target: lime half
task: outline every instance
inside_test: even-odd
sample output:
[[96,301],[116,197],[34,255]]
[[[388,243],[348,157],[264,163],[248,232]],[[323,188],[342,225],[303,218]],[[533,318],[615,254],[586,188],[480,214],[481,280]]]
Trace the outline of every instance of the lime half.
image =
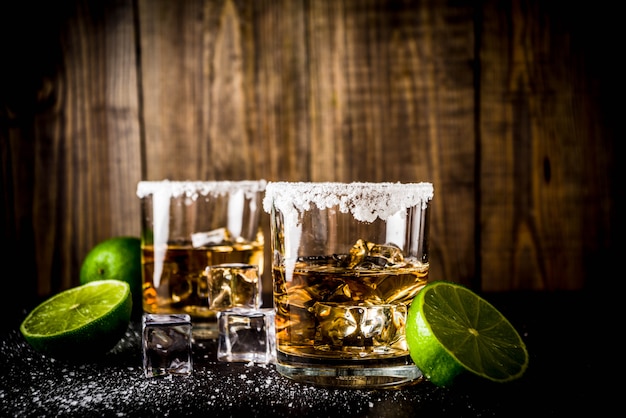
[[82,359],[107,353],[122,338],[129,325],[132,306],[130,287],[128,283],[116,280],[103,280],[92,282],[63,291],[42,302],[29,313],[20,326],[20,331],[28,343],[39,352],[58,358],[77,358]]
[[516,330],[506,318],[493,306],[481,297],[462,285],[441,281],[430,283],[422,289],[411,303],[408,313],[406,328],[406,336],[410,354],[415,364],[431,382],[438,386],[449,386],[460,373],[467,371],[495,382],[504,382],[516,379],[523,375],[528,365],[528,354],[525,344]]

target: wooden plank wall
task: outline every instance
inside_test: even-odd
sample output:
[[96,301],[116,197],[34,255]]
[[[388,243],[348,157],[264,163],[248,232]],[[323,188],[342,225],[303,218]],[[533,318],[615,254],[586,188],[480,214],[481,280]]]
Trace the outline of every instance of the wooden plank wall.
[[608,272],[618,251],[617,233],[624,225],[617,215],[623,193],[618,186],[617,114],[610,105],[614,99],[614,13],[561,1],[519,0],[450,1],[250,0],[74,0],[62,2],[24,2],[0,6],[3,45],[0,78],[0,123],[3,260],[6,265],[20,258],[18,303],[28,303],[77,284],[80,263],[91,246],[113,235],[139,235],[139,203],[134,191],[140,179],[257,179],[297,181],[431,181],[435,186],[430,235],[432,278],[457,281],[483,291],[578,290],[591,286],[595,272]]

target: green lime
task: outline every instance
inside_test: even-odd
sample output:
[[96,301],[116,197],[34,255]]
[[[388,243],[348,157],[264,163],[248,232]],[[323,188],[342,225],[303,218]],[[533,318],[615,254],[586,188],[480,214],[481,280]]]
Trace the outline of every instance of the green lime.
[[21,324],[20,331],[28,343],[39,352],[58,358],[76,358],[81,359],[104,354],[114,347],[123,336],[129,325],[132,306],[130,288],[127,283],[115,280],[95,281],[60,292],[41,303],[30,312]]
[[481,297],[462,285],[441,281],[434,281],[424,287],[413,300],[409,308],[406,327],[406,336],[410,355],[416,365],[431,382],[438,386],[449,386],[460,373],[467,371],[495,382],[504,382],[516,379],[523,375],[527,367],[529,359],[525,344],[516,330],[501,312]]
[[135,313],[141,311],[142,307],[142,286],[141,241],[138,237],[126,236],[121,236],[112,238],[102,241],[93,247],[87,254],[81,266],[80,273],[80,284],[84,284],[98,280],[119,280],[129,284],[132,295]]

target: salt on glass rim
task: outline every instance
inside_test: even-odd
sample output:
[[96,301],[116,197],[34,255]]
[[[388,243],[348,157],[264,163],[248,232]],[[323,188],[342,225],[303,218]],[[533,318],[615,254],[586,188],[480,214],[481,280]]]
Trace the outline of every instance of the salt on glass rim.
[[222,195],[238,191],[243,191],[247,194],[254,194],[265,190],[267,183],[264,179],[259,180],[223,181],[171,181],[166,179],[159,181],[140,181],[137,186],[137,197],[142,198],[159,193],[162,193],[170,197],[176,198],[184,195],[195,200],[198,196],[217,195]]
[[434,192],[433,184],[427,182],[413,183],[402,183],[382,182],[378,183],[366,182],[341,183],[337,182],[270,182],[266,185],[263,203],[264,210],[270,214],[273,206],[286,216],[293,216],[311,209],[311,205],[315,205],[319,209],[326,209],[337,206],[342,213],[351,213],[355,219],[364,222],[373,222],[377,217],[384,220],[411,207],[419,206],[426,208],[428,201],[432,200]]

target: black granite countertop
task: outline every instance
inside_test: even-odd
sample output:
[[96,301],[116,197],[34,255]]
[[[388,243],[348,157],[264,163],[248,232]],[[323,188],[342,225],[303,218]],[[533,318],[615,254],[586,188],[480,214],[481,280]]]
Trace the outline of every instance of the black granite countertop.
[[14,324],[2,330],[0,344],[0,417],[148,417],[200,416],[205,417],[422,417],[565,416],[570,413],[591,413],[595,416],[605,416],[601,411],[609,406],[590,390],[594,374],[592,364],[596,348],[589,339],[581,337],[585,330],[591,330],[591,315],[580,315],[580,307],[588,302],[589,297],[582,292],[548,293],[521,293],[483,295],[509,318],[525,340],[530,354],[529,368],[521,379],[505,384],[497,384],[466,376],[450,388],[438,388],[426,381],[402,389],[380,390],[329,389],[295,383],[281,376],[272,365],[216,362],[214,342],[194,343],[194,373],[187,377],[171,376],[147,379],[142,373],[140,325],[134,321],[119,344],[105,356],[86,363],[62,362],[42,355],[31,349],[19,332],[18,326],[27,311],[21,312]]

